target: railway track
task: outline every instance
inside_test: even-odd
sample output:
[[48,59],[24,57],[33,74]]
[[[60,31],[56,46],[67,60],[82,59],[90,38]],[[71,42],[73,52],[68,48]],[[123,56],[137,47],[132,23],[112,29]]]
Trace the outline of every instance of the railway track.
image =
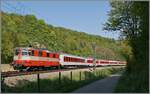
[[[82,69],[88,69],[92,70],[89,68],[94,68],[92,67],[85,67],[83,68],[76,68],[62,69],[49,70],[35,71],[30,71],[32,72],[24,71],[21,72],[17,71],[11,71],[5,72],[1,72],[1,76],[2,78],[9,77],[18,76],[25,75],[29,75],[36,74],[45,73],[58,72],[68,71]],[[109,68],[113,66],[111,66],[106,66],[103,68]],[[97,67],[96,66],[96,68],[97,68]]]
[[13,71],[1,72],[1,76],[2,78],[6,77],[10,77],[17,76],[26,75],[37,74],[44,73],[57,72],[67,71],[80,69],[84,69],[93,68],[91,67],[87,67],[85,68],[76,68],[64,69],[60,69],[50,70],[36,71],[23,71],[21,72],[17,71]]

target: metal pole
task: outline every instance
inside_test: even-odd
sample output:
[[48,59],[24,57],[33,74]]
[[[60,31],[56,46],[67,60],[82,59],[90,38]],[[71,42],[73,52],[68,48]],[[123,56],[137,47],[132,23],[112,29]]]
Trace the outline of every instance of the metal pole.
[[38,72],[37,76],[38,88],[38,92],[40,92],[40,79],[39,74]]
[[61,82],[61,72],[59,72],[59,85]]
[[86,79],[86,72],[84,72],[85,76],[85,81]]
[[5,92],[5,87],[4,82],[5,78],[3,77],[1,77],[1,92]]
[[81,72],[80,70],[80,74],[79,78],[80,76],[80,82],[82,80],[81,77]]
[[72,84],[72,70],[70,73],[71,81]]

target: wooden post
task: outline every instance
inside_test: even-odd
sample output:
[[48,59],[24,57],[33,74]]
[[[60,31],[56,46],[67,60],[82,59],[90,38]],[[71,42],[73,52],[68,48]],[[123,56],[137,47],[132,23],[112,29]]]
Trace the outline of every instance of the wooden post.
[[1,92],[5,92],[5,87],[4,82],[5,78],[3,77],[1,77]]
[[59,84],[61,84],[61,72],[59,72]]
[[91,80],[91,72],[89,72],[88,78]]
[[79,74],[80,80],[81,81],[82,80],[81,75],[81,70],[80,72],[80,76]]
[[85,81],[86,79],[86,70],[85,72]]
[[99,77],[101,77],[101,71],[99,71]]
[[90,79],[92,79],[92,72],[90,72]]
[[38,88],[38,92],[40,92],[40,76],[38,72],[37,76],[37,80]]
[[89,77],[90,73],[89,71],[87,74],[88,81],[90,79],[90,75]]
[[70,73],[71,82],[72,84],[72,70]]

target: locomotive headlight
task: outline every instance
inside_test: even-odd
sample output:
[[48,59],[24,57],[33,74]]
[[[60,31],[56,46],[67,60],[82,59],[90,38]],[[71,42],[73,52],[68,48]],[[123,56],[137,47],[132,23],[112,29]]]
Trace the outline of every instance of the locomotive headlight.
[[31,60],[26,60],[26,63],[29,63],[30,61]]

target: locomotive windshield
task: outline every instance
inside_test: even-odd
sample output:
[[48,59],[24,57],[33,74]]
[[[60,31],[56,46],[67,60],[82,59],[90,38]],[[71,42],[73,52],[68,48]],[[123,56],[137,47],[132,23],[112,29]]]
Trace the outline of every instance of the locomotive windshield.
[[22,55],[28,55],[28,50],[26,49],[22,49]]
[[15,51],[15,55],[18,55],[19,53],[19,49],[16,49]]
[[26,49],[16,49],[15,51],[15,55],[21,54],[24,55],[28,55],[28,50]]

